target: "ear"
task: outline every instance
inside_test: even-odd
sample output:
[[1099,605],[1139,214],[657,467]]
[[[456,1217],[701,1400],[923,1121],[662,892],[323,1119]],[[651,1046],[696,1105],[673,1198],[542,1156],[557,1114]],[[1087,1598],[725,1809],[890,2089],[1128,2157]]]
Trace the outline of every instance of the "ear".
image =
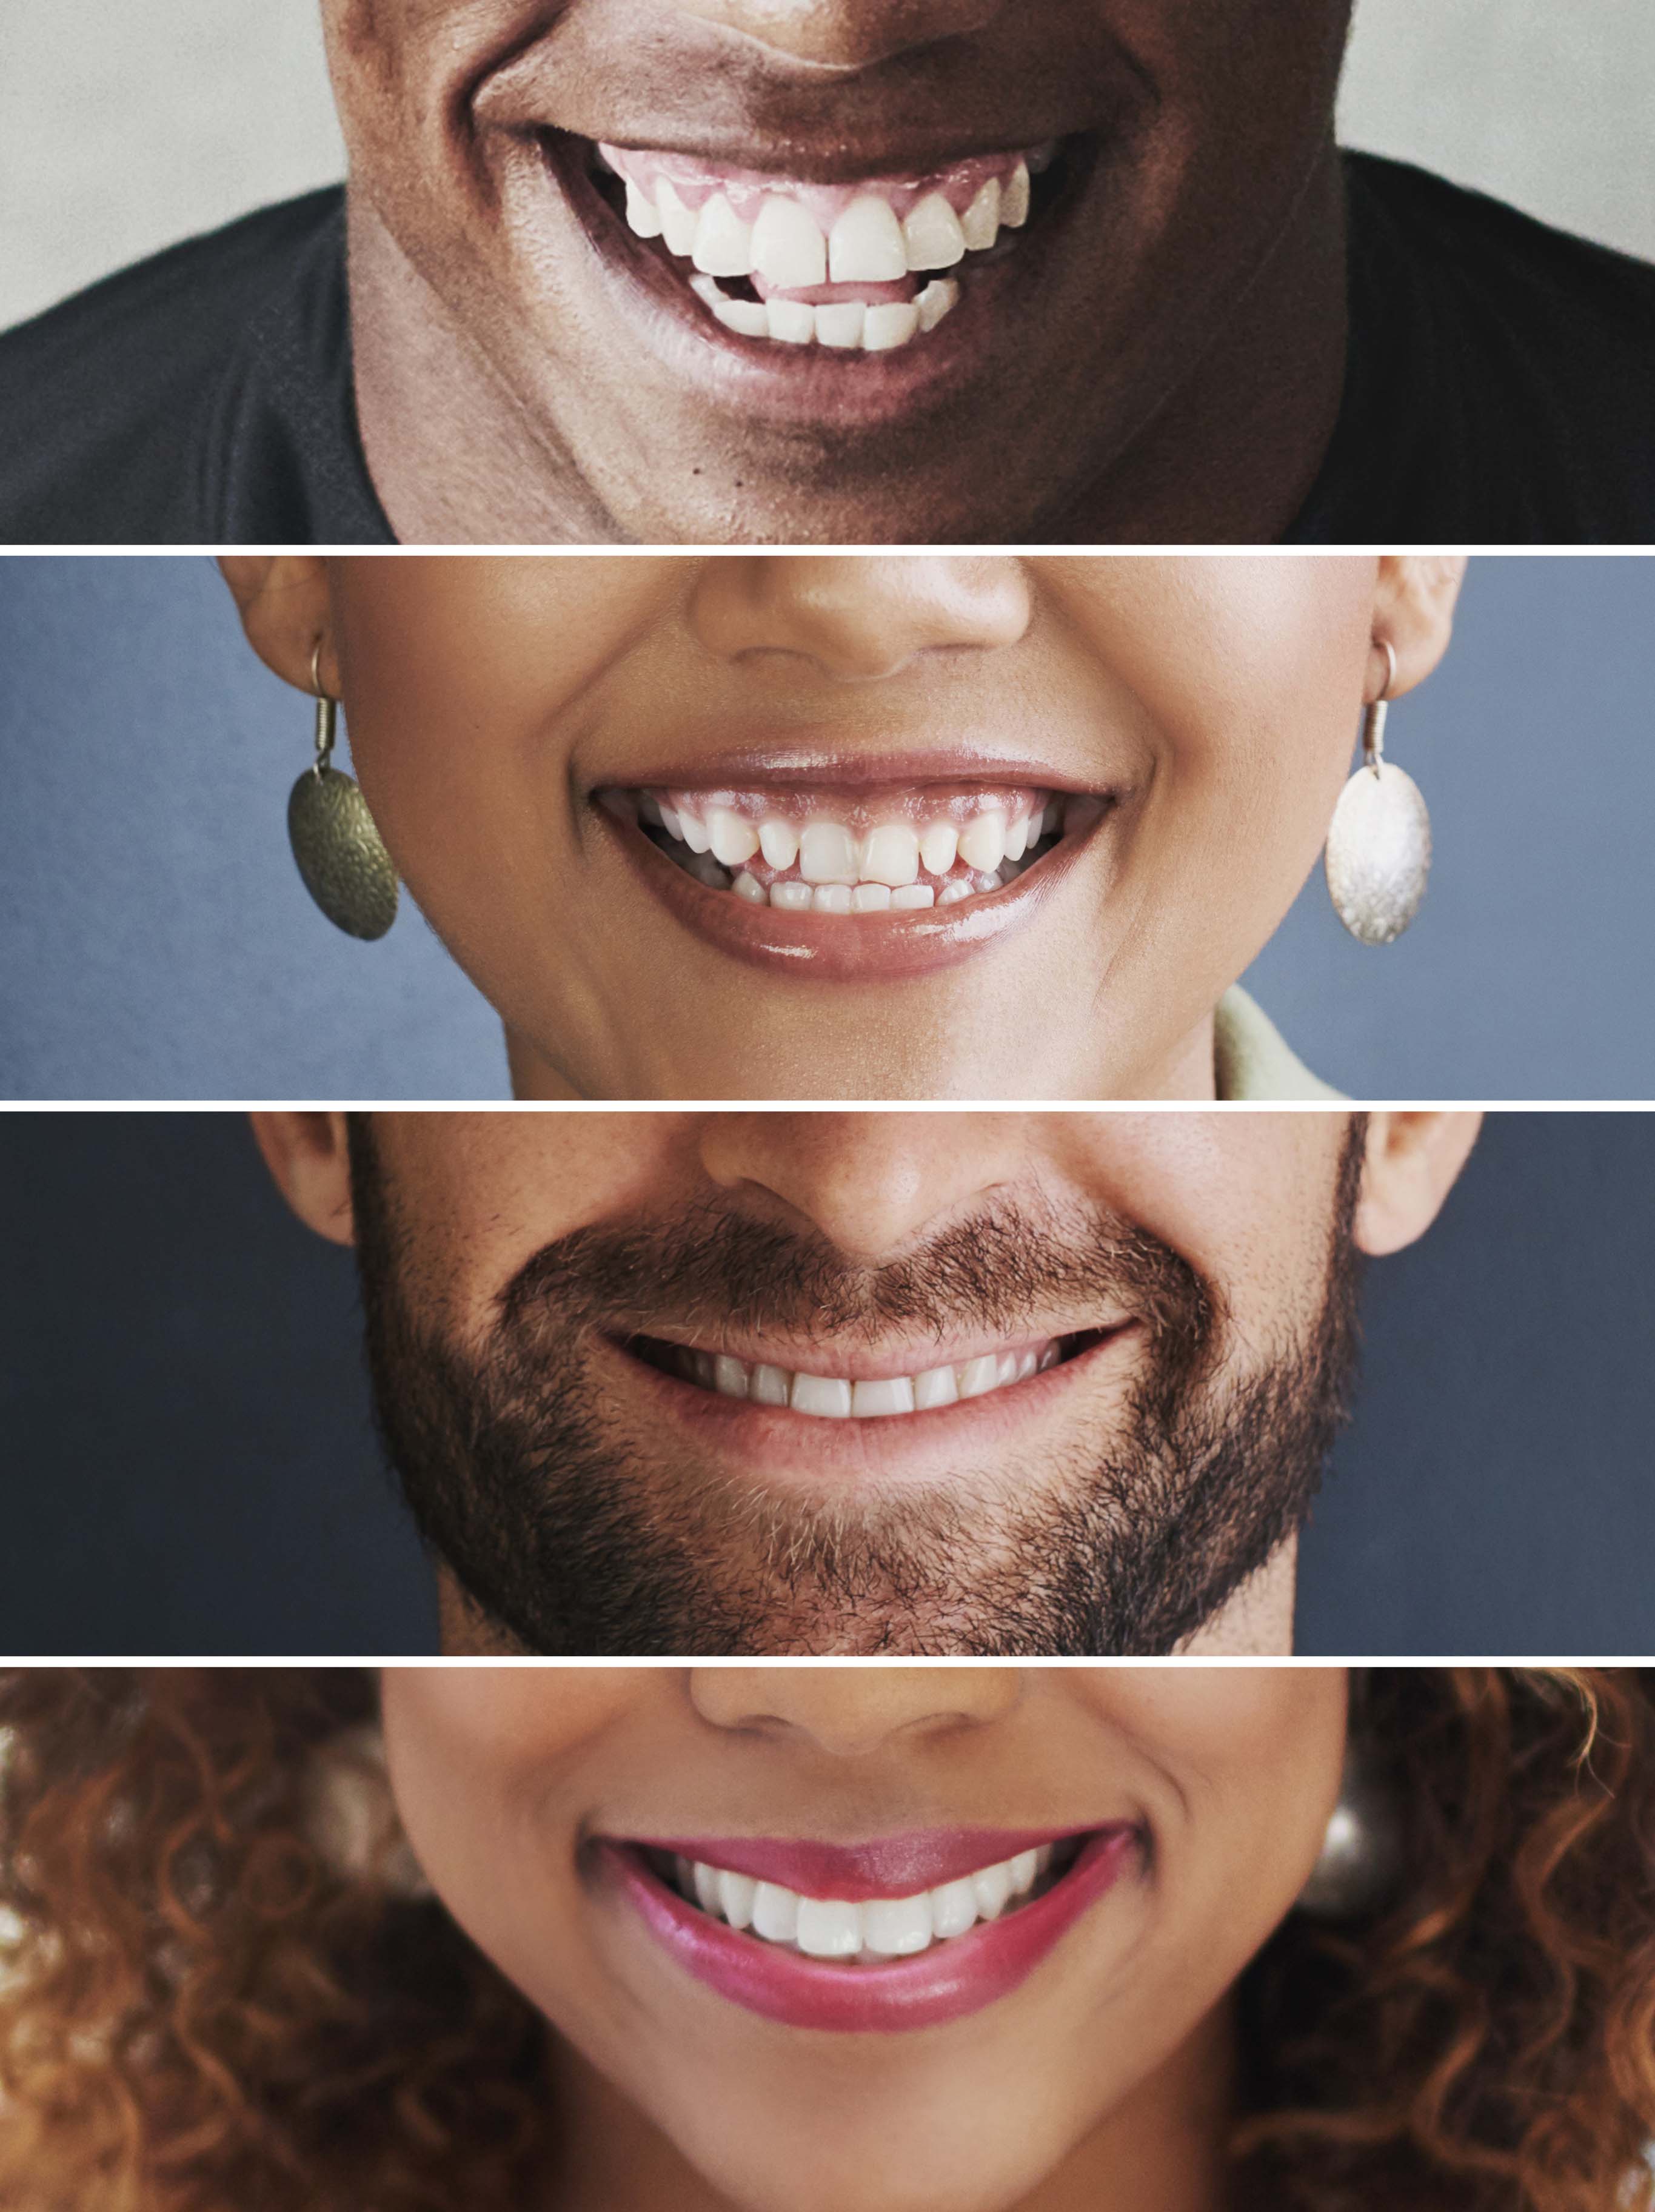
[[279,1189],[299,1218],[325,1239],[348,1246],[354,1241],[347,1116],[343,1112],[256,1111],[249,1115],[261,1153]]
[[[1386,555],[1379,562],[1373,636],[1389,641],[1397,656],[1397,672],[1390,696],[1399,696],[1422,683],[1437,667],[1451,641],[1455,609],[1467,566],[1463,556]],[[1370,655],[1366,699],[1371,702],[1380,696],[1387,674],[1385,657],[1376,647]]]
[[1431,1225],[1466,1161],[1482,1124],[1480,1113],[1462,1111],[1377,1112],[1368,1116],[1362,1176],[1354,1224],[1355,1240],[1361,1251],[1381,1257],[1411,1244]]
[[220,556],[219,568],[235,599],[247,638],[261,659],[282,679],[308,695],[312,690],[312,660],[318,641],[321,641],[320,679],[325,690],[336,698],[341,691],[341,674],[332,643],[332,619],[327,564],[319,556]]

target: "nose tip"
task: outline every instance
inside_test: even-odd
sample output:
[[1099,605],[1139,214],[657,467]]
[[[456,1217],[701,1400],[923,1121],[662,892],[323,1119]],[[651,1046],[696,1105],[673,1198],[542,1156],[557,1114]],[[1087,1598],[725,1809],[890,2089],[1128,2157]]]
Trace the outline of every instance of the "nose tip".
[[680,0],[682,12],[726,27],[791,61],[809,66],[849,70],[871,67],[907,52],[981,29],[998,14],[1004,0]]
[[1024,1678],[1015,1667],[930,1668],[886,1666],[864,1669],[837,1667],[787,1668],[760,1666],[692,1669],[691,1699],[701,1719],[718,1728],[809,1743],[831,1757],[861,1758],[923,1736],[990,1724],[1009,1715],[1021,1699]]
[[1028,574],[1020,559],[999,556],[847,556],[727,557],[707,562],[698,580],[689,608],[690,623],[703,646],[725,659],[744,663],[775,654],[808,659],[827,676],[845,681],[893,677],[919,655],[950,650],[991,651],[1015,644],[1027,631],[1032,611]]
[[818,1111],[804,1114],[767,1112],[713,1115],[703,1127],[700,1146],[703,1170],[719,1188],[764,1195],[791,1220],[815,1231],[846,1260],[876,1267],[905,1252],[928,1231],[1021,1176],[1028,1164],[1028,1129],[1025,1117],[1015,1115],[921,1115]]

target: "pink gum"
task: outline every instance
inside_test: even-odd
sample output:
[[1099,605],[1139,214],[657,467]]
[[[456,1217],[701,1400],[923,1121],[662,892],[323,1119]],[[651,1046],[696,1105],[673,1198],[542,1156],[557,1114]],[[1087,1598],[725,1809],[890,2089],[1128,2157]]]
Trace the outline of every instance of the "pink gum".
[[651,790],[651,797],[705,823],[708,811],[718,807],[755,823],[779,817],[800,823],[812,817],[838,821],[862,832],[891,823],[906,823],[917,829],[942,818],[962,824],[976,815],[998,809],[1010,822],[1033,814],[1037,799],[1043,810],[1056,794],[1023,786],[992,789],[977,786],[966,789],[949,786],[881,795],[873,800],[854,799],[840,792],[787,791],[766,794],[731,790]]
[[659,180],[668,179],[688,209],[697,211],[716,191],[724,191],[741,220],[754,221],[766,193],[781,193],[797,200],[810,212],[825,234],[845,208],[861,197],[873,195],[888,200],[900,221],[929,192],[941,191],[958,215],[963,214],[990,177],[1005,182],[1029,154],[1013,151],[972,158],[917,179],[870,178],[844,185],[816,184],[755,171],[699,161],[690,156],[602,145],[598,150],[616,171],[652,198]]

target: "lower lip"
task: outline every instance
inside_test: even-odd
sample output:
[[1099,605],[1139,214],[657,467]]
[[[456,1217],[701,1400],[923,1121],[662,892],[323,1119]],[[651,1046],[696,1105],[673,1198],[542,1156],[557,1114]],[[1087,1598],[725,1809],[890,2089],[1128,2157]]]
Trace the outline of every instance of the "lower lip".
[[1091,839],[1114,811],[1106,807],[1097,823],[1063,841],[1011,884],[945,907],[898,913],[838,915],[798,913],[755,905],[730,892],[706,886],[668,859],[640,829],[598,807],[595,811],[644,885],[684,927],[713,948],[767,970],[828,981],[888,981],[916,976],[950,967],[978,951],[1004,941],[1028,926],[1057,890]]
[[719,1995],[771,2021],[801,2028],[852,2033],[892,2033],[940,2025],[975,2013],[1016,1989],[1051,1953],[1070,1927],[1114,1885],[1134,1856],[1137,1832],[1120,1827],[1093,1835],[1065,1875],[1038,1900],[912,1958],[876,1966],[838,1966],[815,1961],[730,1928],[688,1904],[654,1875],[634,1849],[606,1841],[599,1846],[607,1867],[655,1939],[683,1968]]

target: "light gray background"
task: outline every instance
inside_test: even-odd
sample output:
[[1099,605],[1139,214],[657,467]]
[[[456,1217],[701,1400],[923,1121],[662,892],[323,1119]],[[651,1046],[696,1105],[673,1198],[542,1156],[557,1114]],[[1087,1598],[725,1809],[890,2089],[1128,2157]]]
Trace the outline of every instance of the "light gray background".
[[[5,0],[0,13],[0,327],[112,270],[188,234],[342,174],[343,162],[324,70],[316,0]],[[1409,158],[1587,235],[1655,258],[1655,176],[1649,120],[1655,88],[1655,11],[1647,0],[1360,0],[1340,113],[1344,143]]]
[[[429,1579],[372,1436],[351,1258],[300,1228],[275,1194],[240,1115],[21,1114],[0,1118],[0,1433],[5,1440],[0,1575],[0,1649],[34,1655],[394,1655],[433,1648]],[[1648,1442],[1655,1419],[1655,1115],[1495,1114],[1439,1223],[1417,1246],[1367,1271],[1365,1371],[1355,1424],[1341,1440],[1301,1553],[1298,1648],[1312,1656],[1638,1654],[1655,1649],[1655,1504]]]
[[[213,566],[197,556],[11,556],[0,567],[0,1097],[34,1098],[459,1098],[504,1096],[506,1078],[497,1023],[410,905],[378,945],[345,939],[313,908],[294,870],[284,833],[287,793],[312,756],[309,706],[255,661]],[[1649,896],[1655,805],[1648,639],[1655,631],[1655,562],[1632,556],[1485,556],[1472,562],[1454,643],[1435,678],[1392,710],[1388,750],[1422,785],[1433,812],[1437,857],[1428,897],[1409,934],[1386,949],[1361,947],[1337,923],[1319,867],[1246,981],[1310,1066],[1347,1094],[1367,1098],[1655,1098],[1655,901]]]

